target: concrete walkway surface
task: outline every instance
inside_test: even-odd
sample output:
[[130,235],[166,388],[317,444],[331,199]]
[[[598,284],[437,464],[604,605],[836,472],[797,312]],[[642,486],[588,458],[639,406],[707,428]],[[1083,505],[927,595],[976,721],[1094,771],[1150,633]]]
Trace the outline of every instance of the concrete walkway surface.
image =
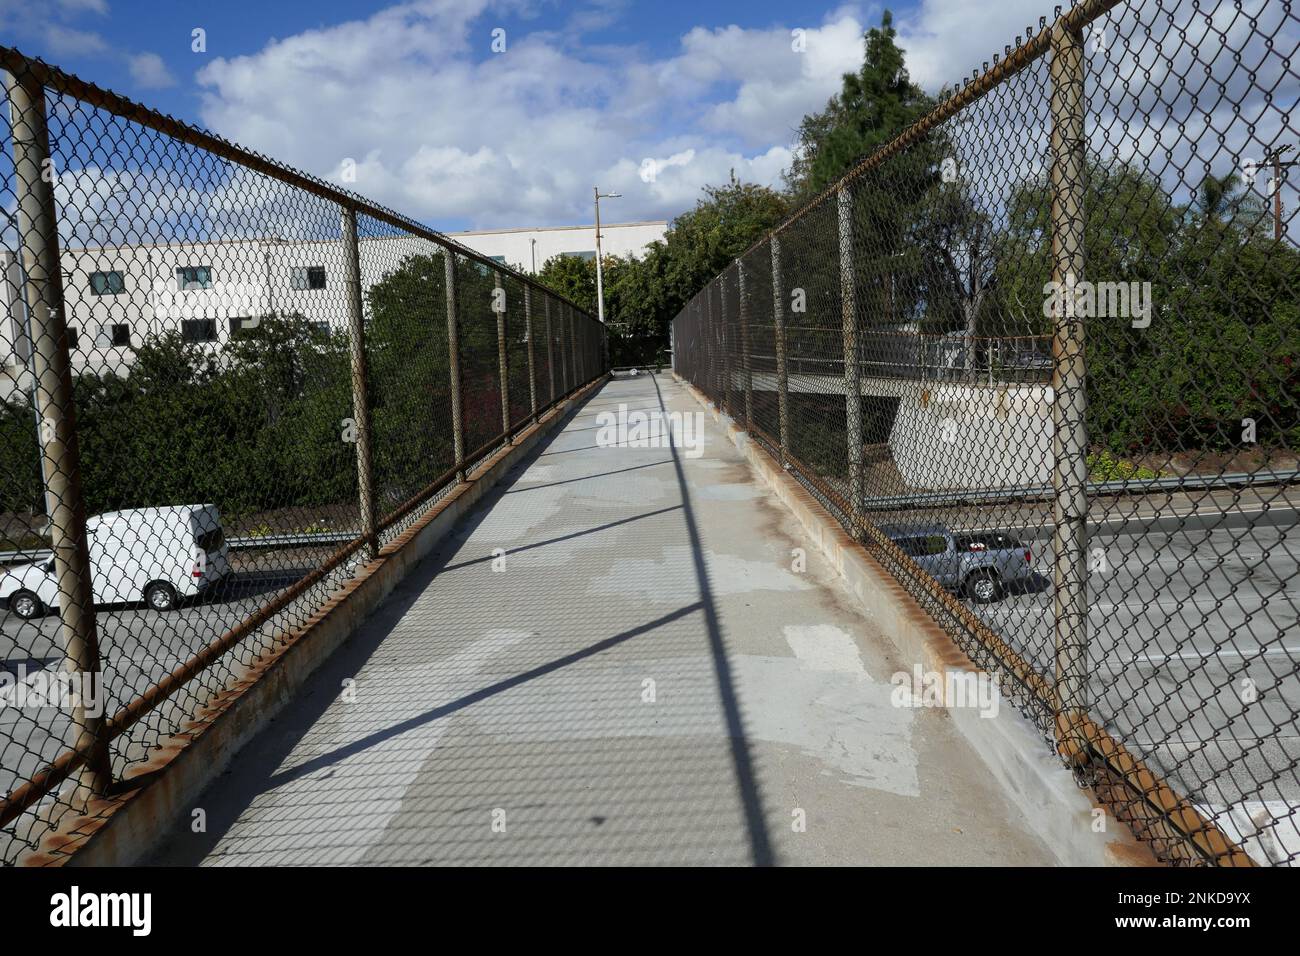
[[[171,864],[1053,864],[1056,859],[1028,828],[943,710],[892,706],[890,675],[913,669],[861,612],[796,524],[708,415],[667,373],[612,379],[486,497],[480,508],[430,555],[198,802],[207,814],[208,832],[194,835],[184,819],[152,862]],[[606,447],[599,414],[681,412],[702,428],[703,448]]]

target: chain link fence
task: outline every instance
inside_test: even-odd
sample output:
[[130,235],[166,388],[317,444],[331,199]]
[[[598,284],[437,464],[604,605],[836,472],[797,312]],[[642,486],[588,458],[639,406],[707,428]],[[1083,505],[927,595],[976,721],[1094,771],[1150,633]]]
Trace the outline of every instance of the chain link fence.
[[1041,729],[1083,782],[1165,860],[1181,864],[1291,865],[1300,855],[1300,635],[1297,626],[1300,257],[1290,215],[1298,196],[1285,171],[1294,159],[1299,22],[1289,2],[1200,4],[1175,0],[1087,1],[1040,22],[904,132],[750,249],[690,302],[674,321],[674,368],[758,439],[882,562]]
[[605,331],[593,318],[542,286],[402,216],[1,47],[6,103],[0,114],[0,362],[0,862],[17,863],[65,811],[81,812],[197,718],[260,659],[305,625],[356,571],[453,490],[476,465],[605,370]]

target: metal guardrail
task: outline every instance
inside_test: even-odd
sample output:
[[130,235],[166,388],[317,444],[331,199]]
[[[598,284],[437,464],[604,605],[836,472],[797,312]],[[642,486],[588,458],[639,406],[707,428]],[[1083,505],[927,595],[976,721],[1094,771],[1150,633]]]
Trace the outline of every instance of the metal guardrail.
[[[274,534],[227,538],[227,545],[231,551],[272,548],[316,547],[333,544],[343,544],[353,539],[356,535],[345,532],[321,532],[317,533],[285,534]],[[27,551],[0,551],[0,565],[31,563],[49,559],[54,553],[47,549]]]
[[[1190,491],[1209,491],[1220,489],[1300,484],[1300,470],[1283,471],[1261,470],[1254,472],[1240,472],[1215,475],[1191,475],[1145,479],[1127,479],[1086,483],[1085,488],[1089,498],[1124,495],[1144,495]],[[933,506],[982,504],[1018,500],[1050,500],[1055,496],[1051,485],[1038,484],[1018,487],[974,489],[948,492],[924,492],[915,494],[865,497],[862,507],[868,511],[892,510],[913,506]]]
[[[1300,484],[1300,470],[1283,471],[1261,470],[1260,471],[1147,479],[1131,479],[1087,483],[1089,497],[1113,495],[1142,495],[1154,493],[1241,487]],[[1010,500],[1050,499],[1053,493],[1050,486],[1041,485],[1018,488],[977,489],[959,492],[937,492],[867,498],[863,506],[868,511],[894,510],[911,506],[969,505]],[[316,547],[349,542],[355,536],[346,532],[316,532],[311,533],[234,536],[227,539],[228,547],[233,551],[266,548]],[[54,553],[47,549],[27,551],[0,551],[0,565],[32,563],[49,559]],[[637,370],[647,373],[646,369],[634,366],[612,368],[612,372]]]

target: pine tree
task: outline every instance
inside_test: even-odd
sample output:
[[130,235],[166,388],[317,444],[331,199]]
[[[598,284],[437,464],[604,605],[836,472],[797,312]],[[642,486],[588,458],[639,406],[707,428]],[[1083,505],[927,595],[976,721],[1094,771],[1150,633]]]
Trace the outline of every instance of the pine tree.
[[832,98],[822,112],[806,115],[798,130],[795,160],[785,177],[787,187],[796,205],[814,196],[848,170],[855,162],[887,142],[930,109],[935,101],[910,79],[904,60],[904,51],[897,44],[891,11],[884,11],[880,26],[864,34],[864,60],[859,72],[844,74],[841,92]]

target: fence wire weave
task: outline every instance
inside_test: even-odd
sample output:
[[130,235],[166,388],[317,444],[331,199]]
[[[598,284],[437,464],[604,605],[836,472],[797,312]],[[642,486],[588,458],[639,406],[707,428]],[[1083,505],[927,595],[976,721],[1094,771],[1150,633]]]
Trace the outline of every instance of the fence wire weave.
[[1292,864],[1300,857],[1300,644],[1297,634],[1297,479],[1300,250],[1291,225],[1297,190],[1285,174],[1298,136],[1286,105],[1296,102],[1300,24],[1289,3],[1087,2],[1025,33],[977,77],[942,96],[934,110],[765,237],[698,294],[674,320],[674,369],[749,431],[863,542],[1042,730],[1085,783],[1163,859],[1180,864]]
[[604,329],[595,319],[529,279],[389,210],[95,87],[7,48],[0,48],[7,83],[0,118],[0,231],[0,656],[0,863],[14,864],[36,849],[53,821],[113,788],[307,621],[369,559],[451,492],[463,476],[568,396],[603,373]]

